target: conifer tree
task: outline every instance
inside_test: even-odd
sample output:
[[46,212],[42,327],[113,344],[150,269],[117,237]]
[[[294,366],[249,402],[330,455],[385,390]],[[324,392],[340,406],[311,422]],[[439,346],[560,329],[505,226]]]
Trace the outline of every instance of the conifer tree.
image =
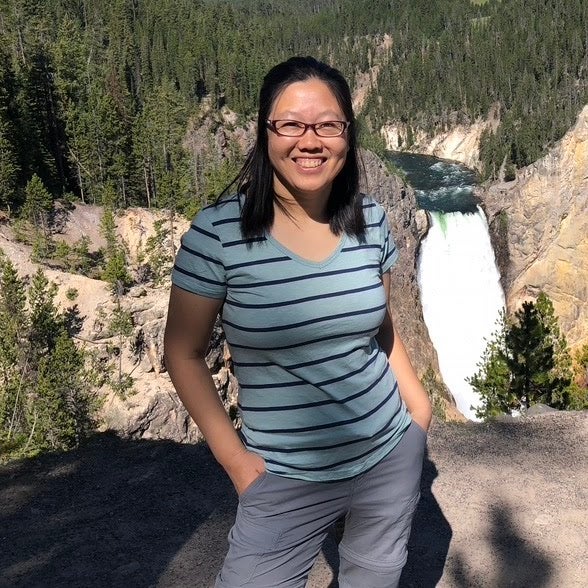
[[65,449],[75,446],[93,427],[93,415],[96,407],[90,375],[86,369],[84,353],[78,349],[66,329],[68,323],[55,304],[56,286],[48,280],[40,269],[34,276],[27,291],[10,260],[1,258],[2,274],[0,278],[0,448],[7,448],[13,455],[24,456],[43,449]]
[[41,230],[44,235],[48,236],[48,228],[49,214],[53,207],[53,201],[51,196],[43,184],[42,180],[35,173],[27,184],[25,190],[25,200],[22,211],[23,216],[38,230]]
[[40,267],[33,276],[28,290],[29,312],[29,318],[30,324],[28,336],[28,341],[34,363],[38,362],[40,358],[49,354],[55,346],[55,342],[64,325],[54,301],[57,291],[57,285],[49,280]]
[[571,361],[565,338],[561,334],[551,300],[543,292],[535,302],[526,301],[510,320],[503,312],[499,321],[499,327],[490,340],[478,365],[479,369],[468,381],[481,397],[482,405],[476,412],[477,418],[492,418],[504,413],[509,414],[514,411],[524,411],[534,404],[541,403],[560,409],[576,408],[584,402],[585,392],[575,388],[572,379]]
[[26,427],[25,392],[23,378],[29,359],[27,348],[28,319],[25,308],[26,302],[26,294],[24,285],[12,263],[1,254],[0,261],[1,276],[0,281],[0,435],[4,434],[9,438]]
[[131,277],[128,271],[125,252],[117,236],[114,209],[111,203],[113,192],[111,191],[109,196],[105,196],[107,203],[104,207],[100,227],[102,235],[106,239],[105,262],[105,266],[102,275],[102,279],[110,283],[112,288],[113,292],[117,292],[119,288],[124,288],[130,285],[132,281]]
[[8,208],[17,200],[16,195],[18,188],[17,180],[18,182],[19,168],[18,163],[13,146],[9,139],[8,132],[8,124],[0,118],[0,208]]
[[483,408],[476,411],[476,417],[481,418],[492,418],[519,409],[520,405],[517,396],[510,390],[511,374],[507,361],[508,353],[506,345],[506,336],[509,328],[507,316],[505,311],[501,311],[497,324],[497,329],[491,337],[478,364],[479,370],[475,375],[467,380],[480,396],[483,402]]
[[549,331],[534,303],[530,302],[524,302],[521,308],[515,314],[515,320],[506,334],[505,341],[508,352],[506,359],[511,375],[510,390],[519,399],[522,407],[527,409],[533,404],[540,402],[550,405],[553,403],[553,388],[551,378],[551,373],[555,365],[554,350]]
[[84,378],[84,355],[76,346],[63,327],[56,338],[54,347],[50,353],[40,361],[34,402],[31,407],[36,425],[34,433],[38,446],[62,450],[74,447],[92,430],[94,423],[92,418],[93,408],[93,397]]

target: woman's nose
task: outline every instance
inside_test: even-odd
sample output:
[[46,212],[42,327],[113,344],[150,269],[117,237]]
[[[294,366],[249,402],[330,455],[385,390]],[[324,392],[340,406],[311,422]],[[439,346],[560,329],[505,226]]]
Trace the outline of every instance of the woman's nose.
[[299,148],[311,149],[323,146],[322,145],[321,140],[312,127],[308,127],[302,136],[299,137],[298,144]]

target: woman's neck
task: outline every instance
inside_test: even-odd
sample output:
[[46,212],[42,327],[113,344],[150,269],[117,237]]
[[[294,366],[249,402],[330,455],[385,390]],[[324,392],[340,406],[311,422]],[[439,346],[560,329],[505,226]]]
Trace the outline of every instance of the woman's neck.
[[329,222],[327,211],[328,196],[295,197],[291,195],[285,196],[276,194],[275,198],[276,200],[275,213],[282,214],[298,226],[303,226],[309,223],[314,223],[325,224]]

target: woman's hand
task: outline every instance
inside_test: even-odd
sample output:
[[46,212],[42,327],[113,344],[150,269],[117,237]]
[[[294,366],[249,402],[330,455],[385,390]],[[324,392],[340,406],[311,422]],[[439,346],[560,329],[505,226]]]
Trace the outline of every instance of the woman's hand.
[[427,411],[423,411],[422,413],[411,413],[411,417],[414,422],[426,432],[428,432],[430,426],[431,418],[431,413]]
[[239,496],[261,475],[266,471],[264,458],[248,450],[243,447],[243,449],[231,457],[229,462],[222,464],[230,478]]

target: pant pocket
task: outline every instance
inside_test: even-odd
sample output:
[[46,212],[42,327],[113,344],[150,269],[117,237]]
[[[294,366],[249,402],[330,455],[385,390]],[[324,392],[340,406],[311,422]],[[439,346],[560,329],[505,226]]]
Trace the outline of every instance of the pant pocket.
[[217,578],[216,587],[231,588],[246,585],[253,577],[259,564],[266,554],[275,550],[280,538],[281,532],[258,525],[245,515],[240,504],[235,523],[229,534],[229,550],[225,559],[223,567]]
[[245,504],[251,494],[254,494],[257,489],[261,486],[267,477],[268,473],[267,471],[263,471],[239,496],[238,499],[241,504]]

